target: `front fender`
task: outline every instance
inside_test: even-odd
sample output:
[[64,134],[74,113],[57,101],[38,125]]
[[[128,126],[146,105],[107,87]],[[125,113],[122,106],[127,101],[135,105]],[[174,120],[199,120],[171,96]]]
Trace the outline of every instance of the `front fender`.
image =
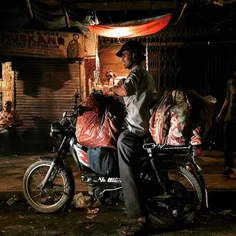
[[[74,187],[74,179],[72,170],[70,166],[66,164],[68,163],[64,162],[60,162],[60,168],[64,169],[66,173],[66,174],[70,181],[73,185]],[[48,156],[47,156],[40,157],[40,160],[45,160],[53,162],[55,159],[55,157]],[[75,187],[72,188],[75,189]]]

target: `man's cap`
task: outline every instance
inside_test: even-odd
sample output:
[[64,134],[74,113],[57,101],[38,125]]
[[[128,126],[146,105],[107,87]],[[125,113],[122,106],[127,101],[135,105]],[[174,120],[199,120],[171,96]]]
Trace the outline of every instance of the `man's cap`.
[[144,56],[145,52],[145,48],[143,44],[137,41],[129,41],[125,43],[124,43],[120,50],[116,53],[116,56],[121,57],[122,57],[122,52],[128,50],[126,51],[130,51],[134,53],[140,54]]

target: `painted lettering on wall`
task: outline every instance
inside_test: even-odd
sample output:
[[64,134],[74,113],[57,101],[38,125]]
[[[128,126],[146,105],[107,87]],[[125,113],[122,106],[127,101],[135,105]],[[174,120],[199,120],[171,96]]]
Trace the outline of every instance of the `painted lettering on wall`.
[[82,34],[66,32],[52,32],[48,31],[28,30],[17,30],[11,29],[11,30],[0,32],[0,54],[5,55],[28,56],[48,58],[63,58],[76,59],[83,58],[84,54],[83,36]]

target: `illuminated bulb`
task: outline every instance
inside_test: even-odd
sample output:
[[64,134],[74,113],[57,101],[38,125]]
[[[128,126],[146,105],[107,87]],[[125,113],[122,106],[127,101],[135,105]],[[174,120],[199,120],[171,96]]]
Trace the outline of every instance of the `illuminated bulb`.
[[129,35],[130,31],[128,27],[122,28],[123,27],[118,27],[114,29],[111,31],[111,37],[121,37],[125,35]]

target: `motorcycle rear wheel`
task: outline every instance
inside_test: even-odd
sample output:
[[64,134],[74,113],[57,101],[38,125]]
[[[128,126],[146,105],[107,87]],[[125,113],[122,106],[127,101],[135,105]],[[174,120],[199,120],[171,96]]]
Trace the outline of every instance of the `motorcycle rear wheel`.
[[54,168],[51,175],[44,188],[41,187],[41,184],[45,177],[52,163],[51,161],[47,160],[40,160],[31,165],[26,171],[24,175],[23,182],[23,192],[26,199],[31,206],[36,210],[42,213],[52,213],[57,211],[67,204],[68,200],[73,196],[73,187],[70,179],[68,175],[65,170],[61,168],[55,167]]
[[[148,189],[149,187],[149,194],[147,204],[148,210],[151,216],[151,217],[155,218],[158,222],[163,224],[178,225],[181,223],[189,223],[195,218],[197,210],[199,210],[201,207],[203,199],[203,195],[202,190],[196,178],[187,170],[185,166],[177,163],[169,162],[171,163],[164,163],[161,167],[161,171],[163,175],[168,178],[166,184],[168,188],[169,192],[170,198],[160,200],[161,198],[160,187],[155,189],[154,186],[154,181],[157,187],[156,179],[155,175],[149,176],[149,178],[151,189],[146,182],[145,184]],[[165,208],[164,205],[160,206],[161,204],[165,204],[169,209]]]

